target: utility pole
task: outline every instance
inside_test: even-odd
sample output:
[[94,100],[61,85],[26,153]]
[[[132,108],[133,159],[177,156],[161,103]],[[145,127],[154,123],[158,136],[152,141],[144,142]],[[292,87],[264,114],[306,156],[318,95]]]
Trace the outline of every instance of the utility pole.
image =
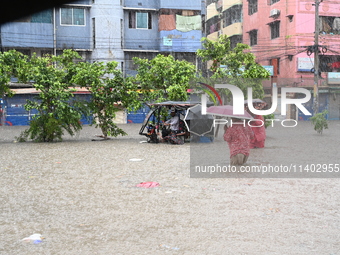
[[319,30],[320,25],[319,14],[319,7],[320,3],[324,0],[315,0],[315,4],[313,4],[315,7],[315,29],[314,48],[314,97],[314,106],[313,104],[314,111],[314,115],[318,113],[319,111],[319,93],[318,89],[319,77]]

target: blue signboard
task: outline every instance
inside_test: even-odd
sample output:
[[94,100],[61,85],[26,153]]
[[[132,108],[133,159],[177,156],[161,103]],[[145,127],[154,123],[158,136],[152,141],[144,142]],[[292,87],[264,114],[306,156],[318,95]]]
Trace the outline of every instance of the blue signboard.
[[340,84],[340,72],[328,72],[328,77],[327,75],[328,80],[328,84]]
[[261,66],[264,68],[270,73],[270,76],[273,76],[274,74],[274,67],[272,66]]

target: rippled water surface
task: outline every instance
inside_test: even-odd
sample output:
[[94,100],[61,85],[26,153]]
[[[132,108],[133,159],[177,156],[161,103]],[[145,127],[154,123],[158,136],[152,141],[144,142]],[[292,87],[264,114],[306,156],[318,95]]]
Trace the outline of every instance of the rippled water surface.
[[[100,132],[92,127],[86,127],[75,137],[66,136],[62,143],[14,143],[14,138],[26,127],[0,127],[0,254],[179,254],[340,254],[339,234],[340,230],[340,183],[338,177],[332,178],[248,178],[244,175],[233,178],[190,178],[190,142],[183,145],[154,144],[144,143],[146,139],[138,134],[140,124],[120,125],[130,135],[106,141],[90,141]],[[267,129],[266,148],[252,150],[248,164],[262,164],[319,163],[340,164],[340,121],[333,121],[323,135],[318,135],[309,122],[300,122],[295,129],[286,129],[279,126]],[[228,149],[220,134],[213,144],[199,144],[223,163],[228,163]],[[23,242],[22,239],[34,233],[40,233],[46,238],[40,243]],[[159,182],[160,186],[148,189],[135,187],[139,183],[147,181]],[[130,161],[130,159],[143,159],[140,161]]]

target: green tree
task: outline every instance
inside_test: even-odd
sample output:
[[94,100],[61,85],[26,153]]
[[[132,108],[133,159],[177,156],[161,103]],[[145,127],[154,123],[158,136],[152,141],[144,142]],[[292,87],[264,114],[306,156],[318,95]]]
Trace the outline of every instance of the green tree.
[[322,134],[324,129],[328,129],[328,123],[326,117],[326,115],[329,113],[327,112],[329,111],[325,110],[323,112],[315,114],[314,116],[310,118],[312,125],[314,125],[314,130],[318,132],[316,133]]
[[23,54],[19,52],[14,50],[9,51],[0,53],[0,98],[5,95],[10,96],[12,95],[9,85],[11,77],[16,77],[19,82],[27,81],[28,70],[27,61],[28,57]]
[[38,114],[34,116],[30,123],[30,127],[22,133],[18,138],[19,141],[25,141],[28,139],[38,142],[46,142],[61,141],[65,130],[69,135],[73,135],[82,128],[80,121],[83,109],[75,102],[71,104],[72,92],[76,90],[72,86],[70,78],[71,78],[69,70],[73,70],[75,66],[74,59],[80,59],[79,54],[71,50],[64,50],[63,54],[59,56],[52,56],[38,57],[34,54],[28,63],[28,72],[27,79],[33,81],[33,86],[39,93],[35,100],[27,100],[25,107],[27,111],[34,109],[38,110]]
[[248,86],[253,88],[253,98],[263,98],[264,93],[262,83],[262,79],[267,79],[271,76],[268,71],[255,62],[255,55],[249,52],[250,48],[251,47],[245,44],[239,43],[233,49],[231,46],[230,41],[227,35],[221,35],[217,41],[210,40],[206,38],[202,38],[203,44],[203,49],[197,50],[197,54],[204,62],[213,61],[209,69],[212,73],[210,80],[212,83],[219,82],[224,80],[238,87],[246,94]]
[[181,100],[187,100],[187,89],[189,89],[189,83],[195,76],[196,71],[194,65],[184,60],[175,60],[173,56],[165,56],[160,54],[151,60],[138,58],[133,58],[134,63],[138,66],[137,70],[136,81],[143,92],[145,102],[146,101]]
[[81,63],[77,66],[76,73],[73,77],[72,81],[77,84],[88,89],[91,93],[91,99],[88,105],[89,110],[93,113],[96,118],[92,124],[94,124],[101,129],[104,139],[108,139],[108,136],[126,135],[126,132],[118,127],[114,122],[116,112],[123,108],[130,110],[133,108],[139,108],[141,105],[137,90],[137,85],[133,82],[131,77],[124,80],[121,70],[117,69],[118,63],[114,61],[105,63],[101,62],[89,63]]

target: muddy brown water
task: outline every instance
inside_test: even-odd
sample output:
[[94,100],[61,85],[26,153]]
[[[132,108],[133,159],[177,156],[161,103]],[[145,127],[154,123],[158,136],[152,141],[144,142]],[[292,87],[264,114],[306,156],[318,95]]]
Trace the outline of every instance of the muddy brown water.
[[[340,183],[337,173],[330,178],[249,178],[245,174],[230,178],[190,178],[190,142],[183,145],[154,144],[144,143],[146,138],[138,135],[140,125],[136,124],[119,125],[130,135],[106,141],[94,142],[90,140],[100,132],[92,127],[86,127],[75,137],[65,136],[62,143],[14,143],[14,138],[26,127],[0,127],[0,254],[84,254],[262,254],[340,254],[339,236],[340,232]],[[287,129],[279,125],[267,129],[266,148],[251,150],[248,165],[271,164],[275,165],[295,163],[305,165],[314,163],[339,164],[340,121],[331,121],[329,129],[319,136],[308,122],[299,122],[296,128]],[[218,156],[221,163],[228,163],[228,149],[220,134],[213,144],[198,144],[207,148],[207,154]],[[34,233],[41,233],[46,238],[40,243],[27,243],[20,240]],[[148,189],[135,187],[139,182],[156,181],[161,186]],[[128,161],[131,159],[142,159],[142,161]]]

